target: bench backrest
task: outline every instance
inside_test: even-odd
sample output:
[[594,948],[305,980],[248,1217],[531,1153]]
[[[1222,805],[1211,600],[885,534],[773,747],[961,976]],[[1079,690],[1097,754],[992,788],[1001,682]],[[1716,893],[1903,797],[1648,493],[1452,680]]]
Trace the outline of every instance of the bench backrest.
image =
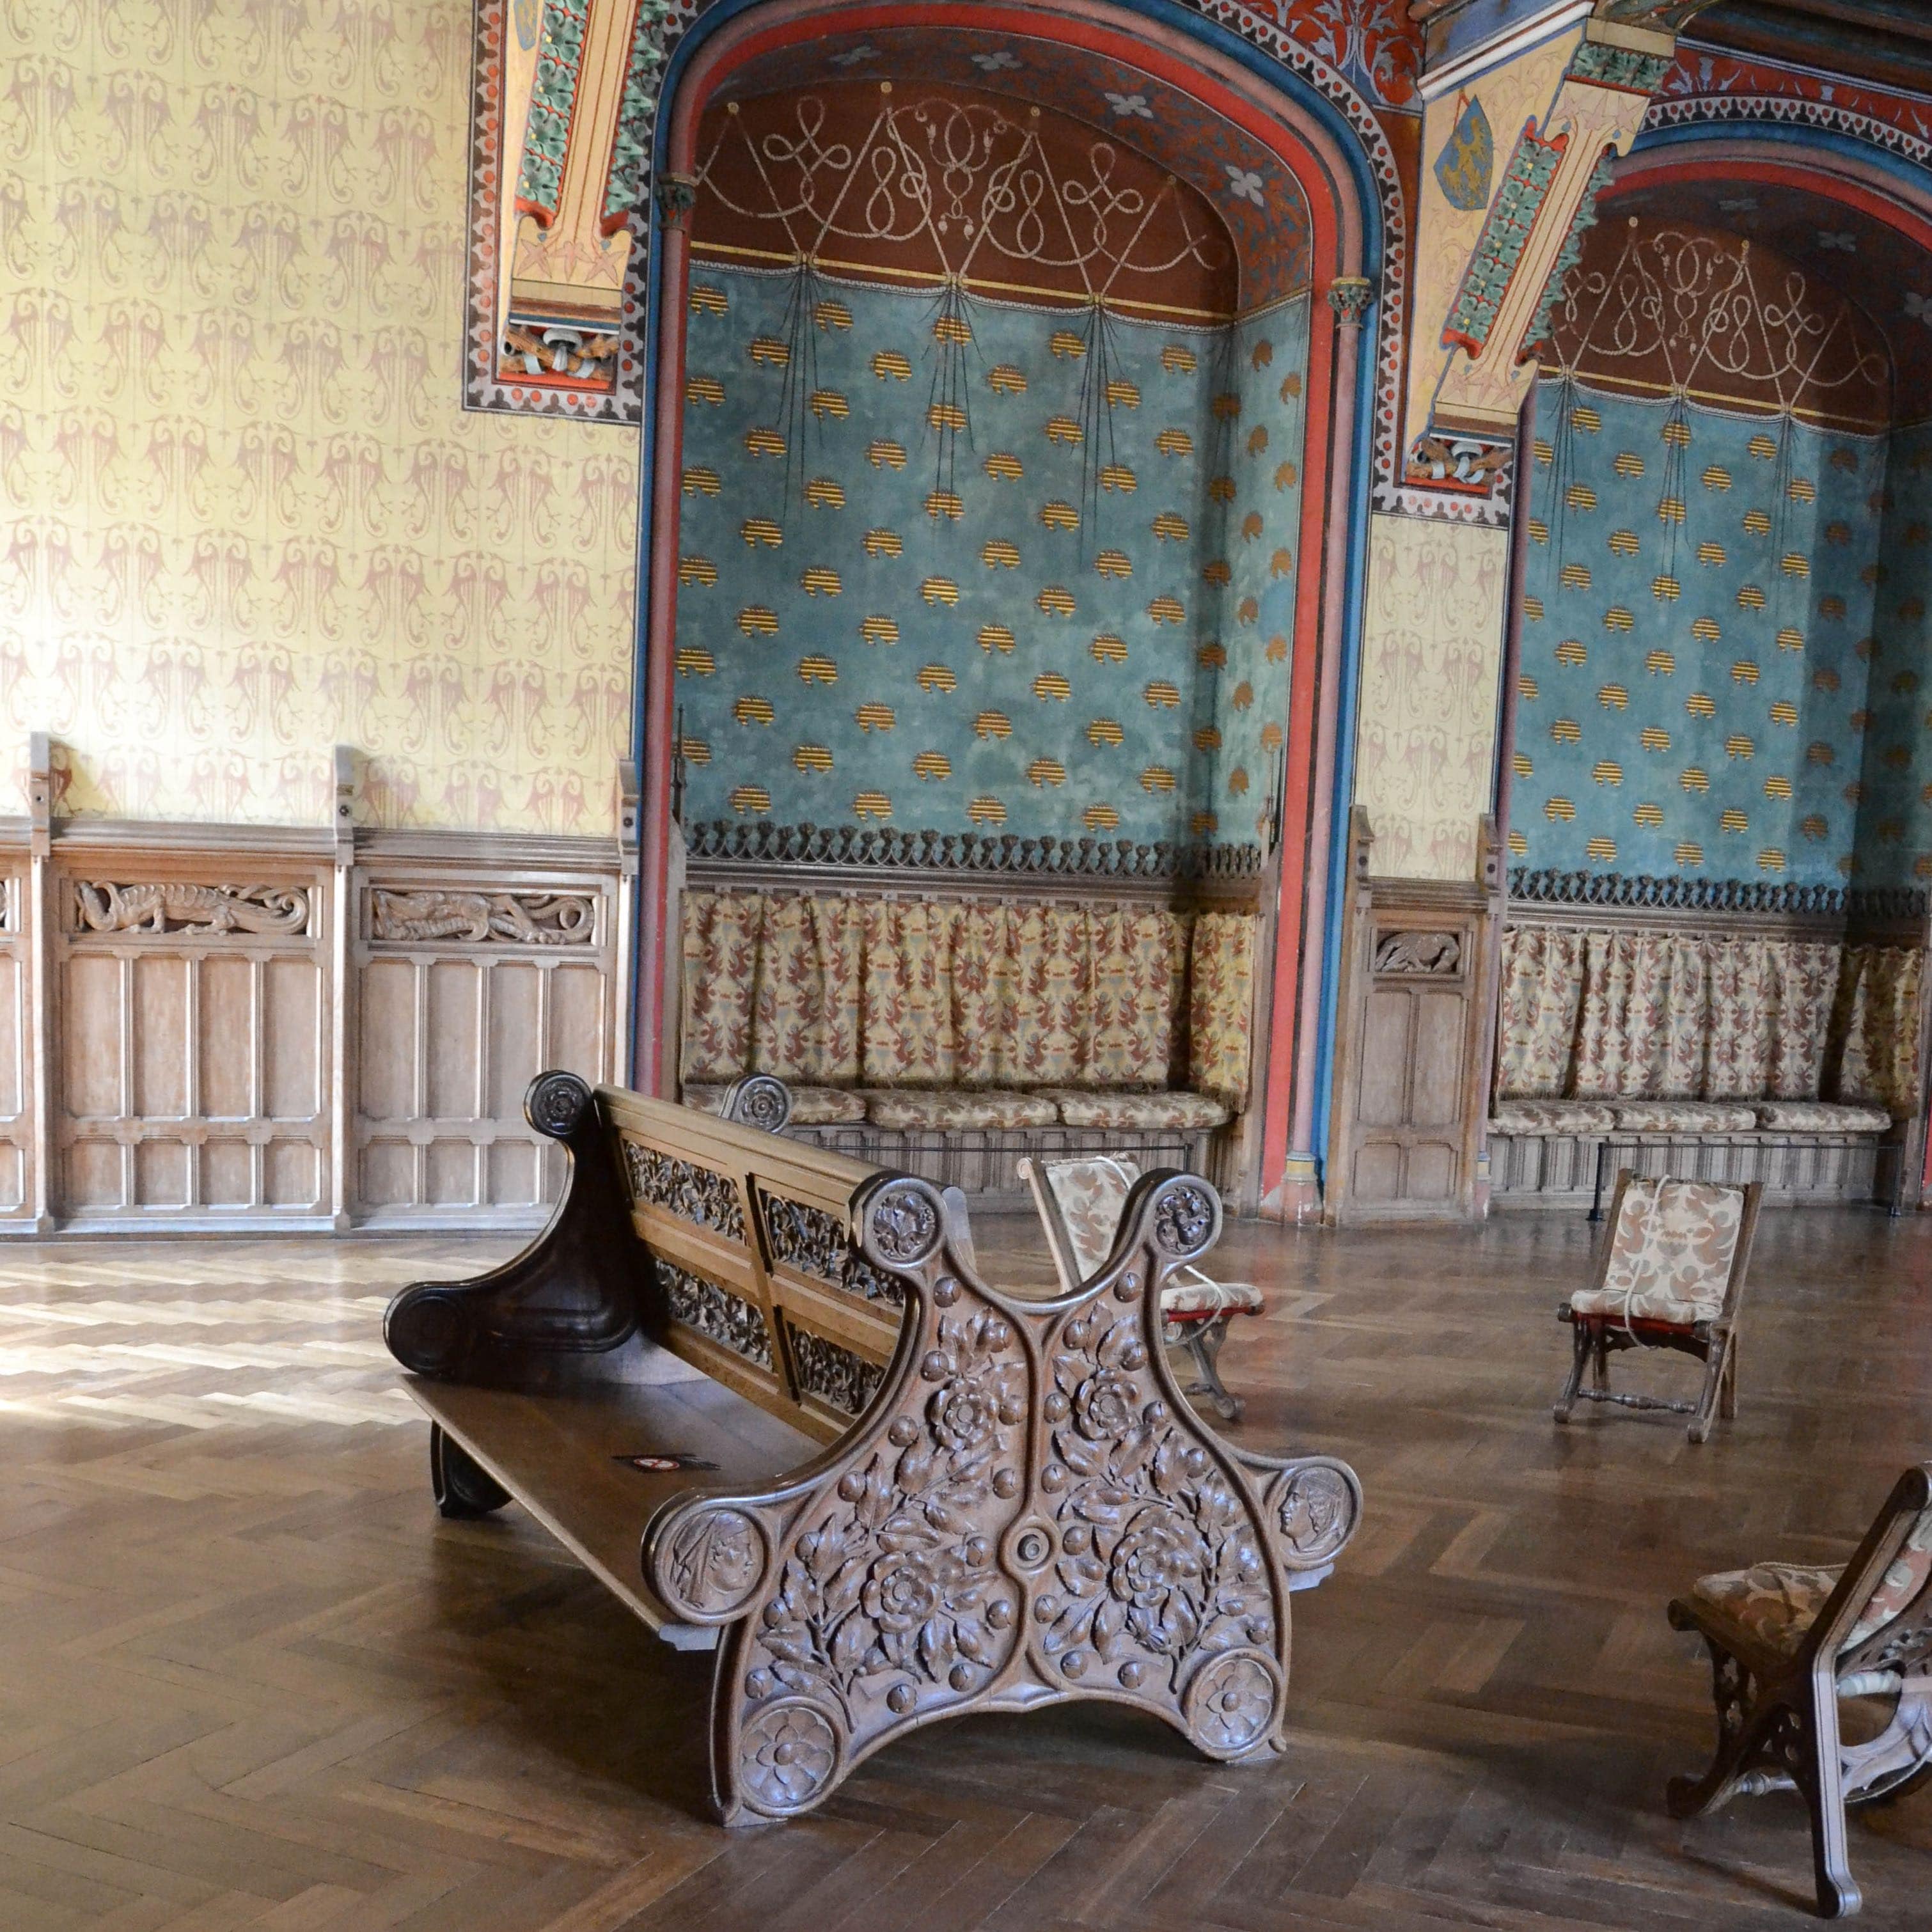
[[902,1285],[857,1255],[850,1236],[854,1193],[878,1171],[869,1164],[618,1088],[599,1088],[596,1111],[628,1199],[631,1223],[652,1264],[639,1271],[641,1325],[651,1339],[808,1433],[829,1442],[840,1436],[866,1405],[892,1357],[903,1321]]

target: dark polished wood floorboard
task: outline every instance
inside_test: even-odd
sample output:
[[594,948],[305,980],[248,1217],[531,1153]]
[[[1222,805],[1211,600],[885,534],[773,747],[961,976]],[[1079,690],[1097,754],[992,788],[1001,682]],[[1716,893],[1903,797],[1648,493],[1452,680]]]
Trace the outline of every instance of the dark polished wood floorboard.
[[[1706,1669],[1662,1609],[1699,1572],[1766,1556],[1841,1560],[1902,1465],[1932,1453],[1932,1222],[1851,1212],[1767,1214],[1745,1308],[1740,1418],[1695,1449],[1675,1418],[1590,1412],[1565,1431],[1549,1420],[1568,1348],[1552,1311],[1584,1269],[1590,1232],[1580,1215],[1501,1221],[1483,1229],[1329,1235],[1231,1228],[1219,1264],[1269,1288],[1270,1314],[1239,1329],[1222,1359],[1256,1445],[1339,1452],[1364,1480],[1366,1522],[1336,1577],[1296,1603],[1292,1749],[1267,1767],[1210,1766],[1150,1720],[1088,1706],[934,1726],[872,1760],[819,1814],[793,1826],[728,1835],[701,1816],[708,1660],[663,1648],[525,1518],[440,1523],[428,1495],[424,1424],[398,1388],[379,1335],[382,1304],[406,1280],[471,1271],[508,1245],[433,1240],[66,1245],[0,1251],[0,1928],[20,1932],[406,1928],[406,1932],[922,1932],[1571,1928],[1740,1932],[1804,1922],[1808,1846],[1797,1801],[1772,1796],[1680,1826],[1661,1810],[1666,1775],[1701,1766],[1712,1738]],[[1852,1853],[1872,1928],[1932,1927],[1932,1791],[1854,1820]],[[977,1230],[994,1279],[1044,1280],[1046,1263],[1027,1225],[1010,1219]],[[1695,1365],[1660,1356],[1624,1370],[1625,1384],[1690,1388]]]

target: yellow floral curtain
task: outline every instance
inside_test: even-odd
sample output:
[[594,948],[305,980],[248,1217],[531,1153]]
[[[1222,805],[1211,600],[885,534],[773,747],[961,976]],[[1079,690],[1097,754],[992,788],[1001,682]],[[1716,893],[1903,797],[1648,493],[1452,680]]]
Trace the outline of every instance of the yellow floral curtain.
[[803,1084],[952,1086],[1197,1087],[1239,1108],[1246,1100],[1255,923],[1252,914],[1182,914],[1163,908],[1059,903],[932,902],[829,895],[692,891],[684,897],[682,1072],[685,1081],[724,1081],[755,1070]]
[[1767,936],[1535,926],[1508,928],[1504,934],[1498,1097],[1816,1098],[1880,1099],[1898,1113],[1912,1112],[1918,1090],[1918,952],[1910,949],[1862,948]]

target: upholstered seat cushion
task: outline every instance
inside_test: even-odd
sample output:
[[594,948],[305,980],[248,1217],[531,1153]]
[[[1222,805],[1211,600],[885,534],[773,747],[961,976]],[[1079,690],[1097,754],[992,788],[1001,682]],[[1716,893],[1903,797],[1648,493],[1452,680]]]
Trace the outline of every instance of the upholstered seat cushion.
[[[820,1086],[788,1086],[792,1106],[788,1124],[797,1126],[862,1124],[866,1117],[865,1096],[854,1090]],[[686,1083],[682,1090],[683,1104],[713,1114],[719,1113],[729,1087],[727,1084]]]
[[1692,1602],[1714,1611],[1769,1651],[1786,1656],[1794,1653],[1838,1582],[1842,1568],[1761,1562],[1738,1570],[1711,1574],[1699,1579],[1691,1591]]
[[1646,1133],[1703,1133],[1754,1131],[1759,1124],[1754,1105],[1683,1100],[1650,1100],[1612,1102],[1616,1127],[1619,1132]]
[[1266,1306],[1260,1288],[1248,1282],[1216,1281],[1191,1268],[1181,1270],[1161,1293],[1160,1306],[1162,1315],[1172,1320],[1202,1321],[1220,1316],[1262,1313]]
[[1579,1289],[1571,1297],[1571,1308],[1577,1314],[1686,1324],[1713,1319],[1720,1312],[1742,1225],[1744,1190],[1708,1183],[1634,1177],[1624,1190],[1601,1285]]
[[1053,1126],[1060,1118],[1054,1101],[1042,1096],[999,1090],[868,1089],[864,1094],[868,1120],[876,1126],[895,1130],[991,1130]]
[[1588,1134],[1608,1132],[1616,1124],[1610,1104],[1600,1101],[1552,1099],[1526,1099],[1498,1101],[1489,1124],[1491,1133],[1513,1135]]
[[1760,1127],[1767,1130],[1796,1132],[1882,1132],[1890,1129],[1890,1116],[1882,1108],[1814,1101],[1775,1101],[1753,1102]]
[[1038,1090],[1034,1097],[1053,1102],[1062,1124],[1072,1128],[1142,1131],[1166,1130],[1200,1130],[1220,1126],[1231,1118],[1226,1106],[1206,1096],[1185,1091],[1075,1089],[1050,1088]]

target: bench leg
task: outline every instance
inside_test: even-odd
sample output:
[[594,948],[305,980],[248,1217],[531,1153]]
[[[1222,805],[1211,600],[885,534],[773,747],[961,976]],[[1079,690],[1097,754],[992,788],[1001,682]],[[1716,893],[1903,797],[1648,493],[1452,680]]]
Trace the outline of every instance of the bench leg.
[[1862,1894],[1850,1871],[1835,1675],[1828,1665],[1812,1674],[1802,1736],[1793,1755],[1793,1772],[1806,1800],[1811,1823],[1816,1894],[1819,1916],[1828,1918],[1853,1916],[1861,1909]]
[[440,1427],[432,1424],[430,1454],[432,1489],[440,1514],[448,1520],[466,1520],[484,1516],[506,1505],[511,1499],[509,1493]]

